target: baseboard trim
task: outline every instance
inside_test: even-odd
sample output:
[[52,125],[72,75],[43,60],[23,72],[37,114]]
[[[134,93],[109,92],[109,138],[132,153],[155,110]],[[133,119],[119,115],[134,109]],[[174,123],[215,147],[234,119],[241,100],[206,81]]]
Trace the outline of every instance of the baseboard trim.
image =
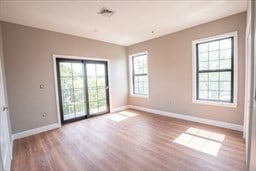
[[191,116],[180,114],[169,112],[158,110],[147,108],[139,106],[132,105],[128,105],[127,108],[133,109],[137,110],[151,113],[175,118],[184,120],[196,122],[205,124],[220,127],[235,130],[243,132],[243,126],[241,125],[235,124],[219,121],[202,118]]
[[58,128],[59,128],[59,124],[58,123],[54,123],[56,124],[53,124],[37,128],[28,130],[26,131],[21,132],[13,134],[12,137],[13,141],[14,140],[22,138],[33,135],[44,132]]
[[125,110],[129,108],[128,105],[126,105],[124,106],[111,109],[111,113],[113,113]]

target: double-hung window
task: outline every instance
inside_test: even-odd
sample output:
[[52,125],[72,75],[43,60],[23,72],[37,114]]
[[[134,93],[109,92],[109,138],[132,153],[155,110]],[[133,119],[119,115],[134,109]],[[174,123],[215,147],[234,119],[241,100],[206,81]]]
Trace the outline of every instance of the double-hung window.
[[223,104],[228,106],[232,106],[236,105],[236,73],[237,67],[236,63],[237,57],[236,58],[237,52],[237,37],[236,32],[217,36],[211,38],[207,38],[202,40],[193,41],[193,48],[194,52],[193,56],[194,60],[193,71],[194,75],[193,79],[194,83],[194,98],[194,102],[201,102],[205,104],[212,104],[219,105]]
[[148,97],[148,56],[147,52],[143,52],[141,53],[130,55],[130,90],[131,90],[130,94],[132,95],[144,97]]

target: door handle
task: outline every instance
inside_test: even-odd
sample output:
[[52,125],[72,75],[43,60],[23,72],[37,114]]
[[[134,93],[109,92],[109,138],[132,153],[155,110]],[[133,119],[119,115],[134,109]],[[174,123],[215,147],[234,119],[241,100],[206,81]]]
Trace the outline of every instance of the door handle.
[[110,88],[108,87],[107,85],[105,88],[106,90]]
[[3,106],[2,111],[4,111],[8,110],[8,107],[7,106]]

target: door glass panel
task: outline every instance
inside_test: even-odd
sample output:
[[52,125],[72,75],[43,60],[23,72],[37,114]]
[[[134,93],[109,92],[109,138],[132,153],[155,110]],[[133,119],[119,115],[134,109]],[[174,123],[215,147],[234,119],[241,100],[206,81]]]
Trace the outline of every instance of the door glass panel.
[[84,69],[84,65],[82,62],[78,62],[62,61],[64,62],[59,62],[59,76],[61,92],[62,108],[63,120],[66,121],[72,119],[76,119],[77,117],[81,117],[86,115],[86,109],[85,90]]
[[57,61],[58,65],[58,74],[59,86],[60,102],[62,118],[63,122],[71,120],[81,119],[87,115],[91,115],[107,113],[109,111],[108,94],[107,68],[107,64],[105,62],[93,61],[83,61],[61,60],[61,59]]
[[95,114],[100,113],[107,112],[107,88],[108,88],[106,83],[106,66],[105,64],[97,63],[89,63],[86,65],[87,71],[87,78],[88,86],[89,102],[90,114]]

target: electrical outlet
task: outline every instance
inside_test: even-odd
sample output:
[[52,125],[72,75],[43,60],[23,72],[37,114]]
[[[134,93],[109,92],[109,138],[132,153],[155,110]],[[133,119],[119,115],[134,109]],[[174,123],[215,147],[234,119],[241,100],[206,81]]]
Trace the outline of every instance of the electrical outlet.
[[47,116],[47,113],[43,113],[42,116],[45,117]]

